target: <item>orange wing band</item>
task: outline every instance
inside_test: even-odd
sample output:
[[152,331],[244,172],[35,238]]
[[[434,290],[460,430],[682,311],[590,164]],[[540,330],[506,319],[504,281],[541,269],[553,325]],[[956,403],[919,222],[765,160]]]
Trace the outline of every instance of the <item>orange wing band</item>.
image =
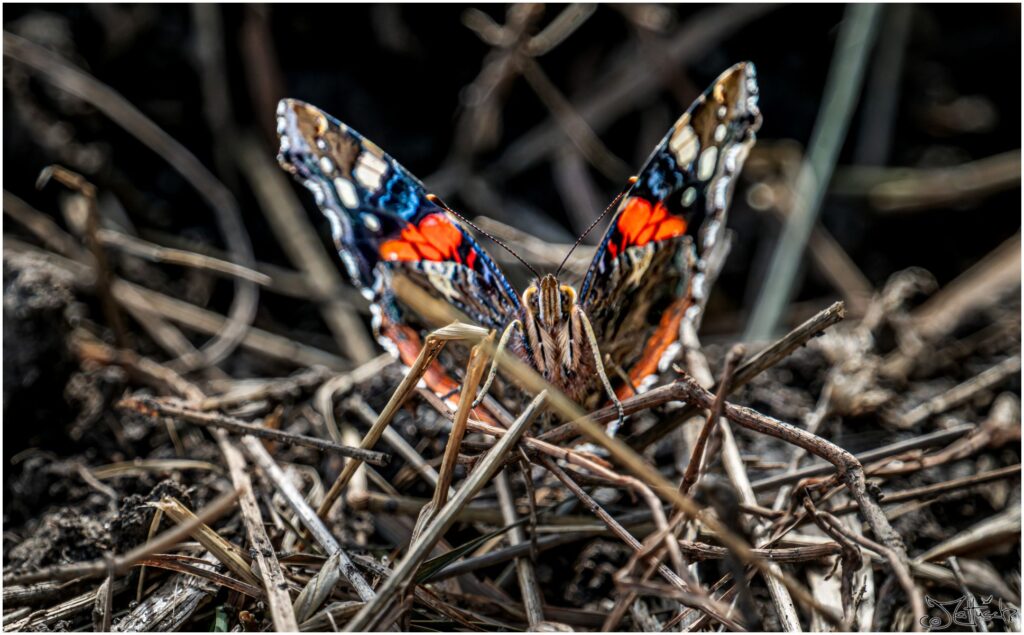
[[621,244],[610,243],[608,247],[613,258],[629,247],[646,245],[650,242],[662,240],[685,234],[687,227],[686,221],[678,216],[671,215],[662,201],[653,204],[642,197],[631,197],[627,202],[617,222],[617,228],[621,235]]
[[462,240],[462,233],[441,213],[434,213],[426,216],[420,220],[418,227],[410,223],[402,229],[399,238],[386,241],[380,245],[379,250],[382,259],[386,261],[432,261],[436,262],[453,261],[461,264],[459,250]]
[[680,326],[691,303],[690,295],[686,294],[673,302],[663,313],[658,327],[646,343],[642,356],[629,372],[630,383],[621,385],[616,391],[617,397],[621,400],[634,396],[636,392],[634,386],[640,385],[644,379],[659,372],[658,365],[663,356],[670,346],[678,340]]

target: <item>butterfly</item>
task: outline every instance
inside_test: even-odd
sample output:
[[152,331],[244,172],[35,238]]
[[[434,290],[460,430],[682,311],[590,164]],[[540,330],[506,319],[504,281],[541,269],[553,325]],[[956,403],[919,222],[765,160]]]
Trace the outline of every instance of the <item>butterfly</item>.
[[[761,124],[755,65],[743,61],[724,72],[677,121],[622,192],[592,262],[578,289],[552,274],[538,276],[520,295],[459,216],[426,190],[424,185],[373,143],[315,106],[293,99],[282,100],[277,108],[278,162],[310,191],[329,222],[335,246],[353,283],[370,300],[376,339],[410,366],[422,343],[414,315],[397,298],[391,283],[398,274],[453,306],[478,324],[501,334],[499,349],[511,351],[567,395],[581,403],[603,393],[620,408],[620,400],[649,388],[675,357],[680,324],[700,310],[708,254],[722,230],[735,181]],[[423,378],[431,390],[449,397],[459,385],[436,363]],[[493,370],[481,392],[485,392],[494,376]]]

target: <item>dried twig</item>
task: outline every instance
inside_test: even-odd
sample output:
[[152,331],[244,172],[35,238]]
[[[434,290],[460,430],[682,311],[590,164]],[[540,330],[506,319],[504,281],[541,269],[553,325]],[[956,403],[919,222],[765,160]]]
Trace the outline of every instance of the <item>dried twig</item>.
[[234,486],[239,492],[239,502],[249,541],[251,553],[258,566],[258,572],[262,579],[274,628],[279,632],[292,632],[299,629],[288,592],[287,582],[270,540],[266,533],[258,504],[253,493],[251,480],[246,470],[243,456],[222,431],[216,431],[215,435],[229,469]]
[[[99,595],[99,588],[71,598],[47,609],[29,613],[27,616],[8,623],[5,618],[4,630],[18,632],[48,626],[64,619],[68,619],[94,606]],[[128,586],[126,578],[114,582],[111,592],[115,595],[125,590]]]
[[[1021,473],[1021,465],[1017,464],[939,483],[894,492],[884,493],[880,501],[883,505],[887,505],[924,498],[930,498],[956,490],[967,488],[1013,476]],[[830,509],[829,512],[836,516],[852,512],[859,508],[856,502],[853,502]]]
[[[877,448],[856,455],[857,460],[864,464],[883,458],[914,450],[942,444],[962,436],[976,429],[973,424],[966,424],[946,430],[942,430]],[[831,473],[835,467],[829,464],[807,466],[798,470],[764,478],[751,483],[755,492],[759,492],[771,490],[779,486],[797,482],[805,478]]]
[[994,192],[1019,187],[1021,178],[1021,155],[1020,148],[951,167],[933,168],[890,168],[863,166],[846,167],[836,171],[836,177],[830,187],[830,193],[847,196],[867,196],[875,209],[889,213],[903,213],[947,206],[981,197]]
[[197,406],[199,410],[223,410],[236,405],[255,402],[265,399],[283,399],[296,396],[303,391],[323,383],[331,374],[325,367],[315,366],[292,376],[274,380],[261,381],[258,385],[252,386],[247,385],[232,389],[220,395],[204,398]]
[[238,546],[225,539],[205,523],[197,522],[195,514],[176,498],[166,497],[152,505],[159,509],[167,516],[180,525],[188,525],[192,527],[190,535],[211,553],[235,575],[247,584],[255,586],[259,584],[259,580],[252,572],[249,566],[248,557]]
[[82,176],[61,166],[53,165],[44,169],[37,180],[37,187],[41,188],[52,178],[68,188],[78,192],[79,196],[70,201],[82,203],[85,218],[82,229],[83,237],[93,258],[96,280],[95,284],[97,293],[102,303],[105,316],[114,333],[119,346],[124,347],[127,335],[121,313],[111,294],[112,272],[106,254],[98,237],[100,226],[100,214],[96,198],[96,188]]
[[[424,339],[423,346],[417,359],[393,394],[377,420],[364,437],[360,447],[366,450],[374,447],[395,414],[411,393],[427,368],[431,365],[445,344],[445,339],[429,336]],[[319,518],[326,518],[334,504],[362,462],[354,458],[347,463],[325,496],[317,511]]]
[[[593,513],[606,524],[617,536],[638,553],[642,552],[642,544],[599,504],[580,487],[570,476],[548,457],[543,457],[540,462],[554,475]],[[659,574],[671,583],[675,590],[688,591],[685,596],[676,597],[685,605],[699,608],[733,630],[742,630],[740,625],[728,617],[728,611],[719,606],[715,606],[712,600],[698,590],[685,583],[680,576],[665,565],[655,561],[650,563],[656,567]],[[671,535],[664,539],[676,540]]]
[[[116,300],[128,309],[176,322],[200,333],[213,334],[221,332],[228,318],[189,303],[122,280],[114,280],[111,290]],[[242,335],[241,346],[250,352],[291,364],[307,366],[320,365],[336,369],[348,367],[345,360],[324,351],[260,329],[251,327]],[[94,282],[93,272],[88,266],[39,249],[5,235],[4,250],[39,253],[52,265],[71,274],[77,287],[92,289]]]
[[198,253],[155,244],[119,231],[108,229],[99,229],[96,234],[99,241],[103,246],[121,251],[130,255],[161,263],[171,264],[243,279],[265,286],[271,283],[271,277],[258,271],[230,262]]
[[909,571],[905,564],[906,556],[897,550],[875,542],[863,536],[846,529],[839,520],[822,511],[821,516],[836,532],[844,534],[850,539],[871,550],[881,554],[888,562],[892,568],[892,572],[899,582],[911,603],[914,618],[912,625],[915,631],[920,631],[923,627],[922,619],[925,615],[924,603],[920,593],[914,584]]
[[[544,621],[543,602],[543,597],[539,588],[532,558],[518,557],[515,562],[521,595],[523,600],[524,608],[530,630],[536,630],[538,624]],[[509,546],[514,547],[527,541],[523,528],[517,524],[517,515],[514,507],[511,488],[506,471],[502,471],[495,478],[499,506],[505,523],[514,526],[509,530],[508,537]]]
[[[369,601],[376,596],[374,591],[357,569],[347,554],[340,546],[299,492],[259,441],[251,437],[246,437],[241,440],[245,452],[275,486],[303,525],[323,549],[331,556],[332,566],[325,565],[322,571],[340,572],[349,582],[363,601]],[[308,585],[295,601],[295,616],[300,621],[307,619],[320,605],[333,588],[333,584],[311,584],[312,591]]]
[[[384,442],[391,446],[417,473],[421,475],[431,488],[436,488],[440,477],[437,472],[394,428],[389,426],[384,429],[382,437]],[[355,395],[349,399],[349,408],[370,427],[380,418],[361,397]],[[346,496],[346,501],[352,505],[356,505],[352,496]],[[454,493],[454,489],[449,487],[449,497]],[[395,500],[390,496],[388,500]]]
[[314,448],[323,451],[335,452],[340,455],[365,461],[378,466],[387,465],[390,459],[389,455],[379,452],[346,446],[316,438],[273,429],[248,423],[238,419],[217,413],[193,409],[183,405],[142,396],[124,397],[116,407],[154,417],[163,416],[180,418],[197,425],[221,429],[233,434],[254,436],[294,445]]
[[704,450],[709,436],[721,417],[726,395],[731,391],[731,382],[737,365],[741,360],[743,353],[743,347],[738,345],[727,354],[724,370],[718,384],[719,388],[713,405],[709,412],[707,419],[698,437],[682,480],[680,484],[680,491],[687,495],[692,486],[696,483],[704,455]]
[[[448,499],[448,492],[451,485],[457,458],[464,435],[475,395],[487,366],[488,358],[485,352],[484,343],[473,347],[462,386],[458,405],[449,434],[439,471],[439,477],[430,506],[425,509],[420,521],[428,520],[433,512],[443,508]],[[493,344],[494,336],[492,331],[485,343]]]
[[932,416],[946,411],[965,402],[981,392],[992,389],[1008,379],[1019,375],[1021,370],[1021,358],[1018,354],[1008,358],[968,380],[896,417],[894,423],[901,428],[912,428]]
[[[174,575],[119,620],[114,629],[121,632],[170,631],[180,630],[204,601],[220,589],[205,577],[189,574]],[[214,560],[213,555],[206,555],[207,564],[213,564]]]

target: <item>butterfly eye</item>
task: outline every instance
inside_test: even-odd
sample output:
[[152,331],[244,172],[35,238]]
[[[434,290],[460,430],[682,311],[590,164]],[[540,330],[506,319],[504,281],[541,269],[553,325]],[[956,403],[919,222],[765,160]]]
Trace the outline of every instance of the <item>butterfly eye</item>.
[[538,312],[537,293],[537,286],[529,286],[524,292],[522,297],[525,304],[534,312]]

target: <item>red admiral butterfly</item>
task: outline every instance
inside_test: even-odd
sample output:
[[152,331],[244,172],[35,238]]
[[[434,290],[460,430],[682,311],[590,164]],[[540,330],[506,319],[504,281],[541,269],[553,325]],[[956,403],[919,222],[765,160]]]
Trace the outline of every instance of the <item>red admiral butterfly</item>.
[[[759,129],[758,90],[753,63],[739,63],[723,73],[674,125],[623,194],[579,291],[550,274],[537,278],[520,296],[466,227],[464,220],[424,189],[424,185],[370,141],[314,106],[288,98],[278,106],[279,163],[314,193],[317,204],[328,220],[342,260],[354,283],[372,303],[375,331],[382,344],[410,366],[418,353],[421,339],[391,287],[392,275],[400,274],[461,310],[479,324],[503,334],[498,346],[512,351],[570,397],[581,402],[601,388],[620,407],[619,400],[648,388],[674,357],[680,324],[699,310],[706,256],[723,226],[733,184]],[[436,366],[423,379],[438,394],[451,394],[458,384]],[[613,389],[605,367],[627,369],[617,390]],[[494,369],[480,393],[486,394]]]

